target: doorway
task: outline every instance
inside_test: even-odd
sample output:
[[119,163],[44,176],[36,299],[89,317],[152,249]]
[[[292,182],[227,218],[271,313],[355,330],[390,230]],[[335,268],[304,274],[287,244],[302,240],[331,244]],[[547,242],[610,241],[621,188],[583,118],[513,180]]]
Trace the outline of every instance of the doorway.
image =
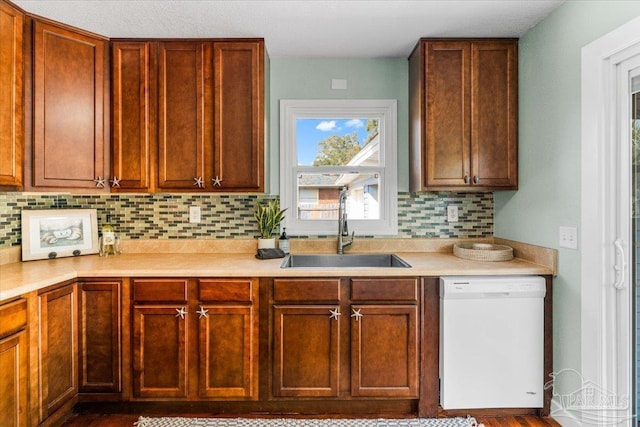
[[637,368],[638,352],[635,347],[637,337],[635,308],[636,260],[638,234],[635,221],[636,189],[640,180],[635,173],[637,157],[633,142],[635,120],[637,107],[637,86],[640,73],[640,20],[638,18],[584,47],[582,53],[582,238],[580,249],[582,253],[581,338],[582,376],[592,382],[591,390],[597,390],[611,400],[587,401],[581,412],[583,425],[609,425],[630,426],[637,425],[636,410]]

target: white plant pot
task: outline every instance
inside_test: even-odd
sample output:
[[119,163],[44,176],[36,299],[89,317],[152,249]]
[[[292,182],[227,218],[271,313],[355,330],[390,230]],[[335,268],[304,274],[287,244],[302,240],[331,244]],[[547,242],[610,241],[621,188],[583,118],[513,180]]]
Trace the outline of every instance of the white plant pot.
[[258,238],[258,249],[262,249],[275,248],[275,238]]

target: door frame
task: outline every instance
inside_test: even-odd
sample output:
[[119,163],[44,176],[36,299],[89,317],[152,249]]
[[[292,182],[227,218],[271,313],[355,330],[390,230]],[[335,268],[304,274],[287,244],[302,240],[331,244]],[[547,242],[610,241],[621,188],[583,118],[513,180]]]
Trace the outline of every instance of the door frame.
[[[582,235],[580,248],[582,253],[581,264],[582,289],[581,296],[581,373],[583,380],[589,380],[603,391],[621,399],[628,398],[625,409],[619,399],[614,407],[582,407],[580,413],[584,421],[602,425],[623,419],[630,427],[633,409],[632,394],[631,331],[632,314],[629,306],[631,253],[630,230],[628,224],[630,200],[630,180],[629,153],[621,148],[630,143],[623,130],[629,109],[620,93],[624,93],[625,81],[624,70],[629,71],[629,61],[640,54],[640,16],[582,48],[582,74],[581,219]],[[617,291],[613,284],[621,280],[622,289]]]

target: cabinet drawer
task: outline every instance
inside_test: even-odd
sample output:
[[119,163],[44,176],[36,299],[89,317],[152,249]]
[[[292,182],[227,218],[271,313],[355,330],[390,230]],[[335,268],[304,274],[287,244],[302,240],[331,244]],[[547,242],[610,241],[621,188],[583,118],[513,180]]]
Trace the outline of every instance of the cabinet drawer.
[[133,282],[133,298],[135,301],[150,302],[185,302],[187,298],[188,279],[135,279]]
[[274,300],[279,301],[324,301],[337,302],[340,298],[340,279],[304,279],[276,279],[274,282]]
[[252,279],[223,279],[219,280],[199,280],[199,301],[226,302],[252,302],[253,287],[254,283]]
[[27,322],[27,303],[25,299],[20,299],[0,306],[0,338],[17,331],[25,327]]
[[351,299],[355,301],[365,300],[382,301],[418,301],[418,278],[382,278],[378,279],[364,278],[359,279],[351,279]]

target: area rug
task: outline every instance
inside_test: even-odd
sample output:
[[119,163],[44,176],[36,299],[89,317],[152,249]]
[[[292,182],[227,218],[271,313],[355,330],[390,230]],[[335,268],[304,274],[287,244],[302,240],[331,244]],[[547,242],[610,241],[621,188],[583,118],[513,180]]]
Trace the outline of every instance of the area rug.
[[258,418],[195,418],[173,417],[140,417],[134,426],[139,427],[485,427],[481,424],[478,424],[473,417],[462,418],[438,418],[392,419],[311,419],[277,418],[262,419]]

